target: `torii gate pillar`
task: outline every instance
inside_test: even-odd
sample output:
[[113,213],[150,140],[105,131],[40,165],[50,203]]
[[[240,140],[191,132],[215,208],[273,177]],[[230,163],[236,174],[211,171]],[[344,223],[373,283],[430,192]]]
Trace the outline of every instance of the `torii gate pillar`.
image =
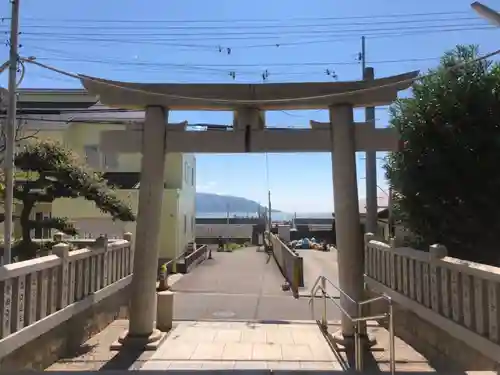
[[[338,254],[339,287],[355,301],[361,301],[363,297],[364,282],[363,275],[364,271],[362,234],[360,224],[356,169],[355,142],[355,129],[353,121],[353,106],[348,104],[330,106],[330,122],[332,138],[332,157],[336,238]],[[346,340],[354,336],[353,324],[346,315],[342,315],[342,335]],[[356,317],[358,313],[356,305],[345,297],[341,295],[340,300],[342,308],[352,317]]]
[[129,330],[126,336],[121,341],[124,345],[128,342],[134,345],[149,347],[163,336],[154,326],[156,318],[156,283],[159,251],[158,240],[160,229],[164,182],[164,174],[166,150],[165,150],[168,110],[159,106],[146,107],[145,121],[143,126],[141,172],[136,231],[135,251],[131,289],[129,323]]

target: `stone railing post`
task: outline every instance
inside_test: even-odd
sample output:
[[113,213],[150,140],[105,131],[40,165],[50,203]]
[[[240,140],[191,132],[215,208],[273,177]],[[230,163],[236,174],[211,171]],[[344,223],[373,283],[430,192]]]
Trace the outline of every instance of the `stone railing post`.
[[389,244],[391,248],[395,248],[397,247],[397,243],[396,238],[389,238]]
[[108,248],[109,244],[106,236],[104,246],[104,251],[102,257],[102,262],[101,273],[97,276],[100,278],[101,282],[101,288],[103,288],[109,285],[109,257]]
[[108,242],[108,240],[107,235],[103,235],[101,234],[100,236],[95,239],[93,243],[91,243],[88,247],[91,249],[101,249],[106,247]]
[[438,244],[434,244],[429,247],[429,252],[431,256],[431,258],[435,259],[439,259],[443,258],[447,256],[447,249],[444,245]]
[[448,271],[443,269],[439,273],[438,269],[439,267],[435,260],[441,259],[447,256],[447,249],[444,245],[438,244],[434,244],[429,247],[430,263],[429,261],[430,273],[430,286],[429,284],[430,292],[430,307],[435,311],[439,313],[440,309],[440,306],[442,306],[441,310],[444,310],[447,304],[449,293],[447,289],[448,282],[447,281],[448,276],[444,273]]
[[366,244],[370,241],[374,239],[375,239],[375,234],[370,232],[366,232],[368,233],[365,233],[365,244]]
[[397,282],[398,280],[398,273],[399,275],[397,268],[401,269],[400,265],[401,267],[400,257],[398,257],[399,259],[399,263],[397,262],[395,253],[391,250],[394,250],[397,246],[396,239],[394,238],[389,238],[389,244],[391,251],[389,255],[389,275],[390,285],[391,289],[395,290],[398,286]]
[[58,243],[63,242],[63,237],[65,235],[61,232],[56,232],[55,234],[54,232],[53,238],[53,242]]
[[134,256],[133,236],[131,232],[127,232],[123,234],[123,239],[129,242],[129,248],[125,255],[126,259],[125,264],[126,274],[128,275],[132,273],[133,272]]
[[370,265],[370,253],[369,246],[368,246],[370,241],[375,239],[375,235],[373,233],[369,232],[364,234],[364,260],[363,258],[364,265],[364,273],[371,276],[372,272]]
[[123,234],[123,239],[130,242],[131,244],[132,240],[132,234],[131,232],[127,232]]
[[[69,278],[69,248],[70,250],[69,244],[63,243],[62,242],[53,246],[52,250],[53,254],[58,256],[62,260],[61,266],[59,271],[57,284],[59,285],[59,288],[57,296],[57,308],[61,309],[67,306],[68,304]],[[54,235],[54,240],[56,239],[56,235]],[[61,238],[62,241],[62,235]]]

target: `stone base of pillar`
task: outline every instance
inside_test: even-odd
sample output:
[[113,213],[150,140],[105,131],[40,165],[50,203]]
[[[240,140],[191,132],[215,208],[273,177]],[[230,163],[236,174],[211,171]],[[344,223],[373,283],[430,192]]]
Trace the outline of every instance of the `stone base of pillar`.
[[[338,334],[333,336],[333,340],[335,344],[341,347],[341,348],[348,349],[354,348],[354,336],[345,336],[341,334]],[[366,349],[370,349],[371,348],[377,344],[377,339],[368,335],[362,335],[361,340],[362,344]]]
[[157,350],[167,337],[167,333],[156,329],[148,336],[134,336],[129,335],[128,331],[124,332],[110,347],[110,350],[115,350],[117,351],[127,349],[137,350],[144,351],[152,351]]

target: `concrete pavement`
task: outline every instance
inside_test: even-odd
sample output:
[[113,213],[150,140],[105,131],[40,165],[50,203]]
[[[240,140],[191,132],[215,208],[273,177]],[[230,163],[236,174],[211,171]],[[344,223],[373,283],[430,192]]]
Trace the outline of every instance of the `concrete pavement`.
[[[312,318],[307,298],[294,299],[290,291],[282,291],[281,286],[285,281],[272,257],[268,262],[268,255],[262,252],[257,252],[255,247],[236,250],[231,253],[221,253],[213,252],[213,260],[206,260],[190,273],[185,275],[172,285],[172,291],[176,292],[174,307],[174,320],[242,320],[263,321],[286,320],[308,320]],[[332,304],[327,311],[330,319],[340,319],[340,313]],[[318,311],[315,317],[320,317]]]
[[[174,298],[174,319],[179,320],[241,320],[264,321],[289,320],[308,320],[312,319],[307,297],[296,299],[289,295],[254,295],[211,293],[210,294],[177,292]],[[329,304],[327,312],[329,319],[340,320],[340,314],[337,308],[333,304]],[[315,316],[318,320],[320,316],[319,304]]]
[[[339,286],[338,276],[337,249],[332,248],[332,251],[326,252],[314,250],[297,250],[297,251],[303,259],[304,281],[304,287],[299,290],[299,295],[305,297],[310,296],[311,289],[318,276],[322,275],[327,277],[335,286]],[[328,294],[334,297],[340,297],[340,292],[329,283],[326,284]]]
[[268,255],[262,252],[257,252],[257,247],[250,247],[246,248],[238,249],[231,253],[225,252],[212,252],[213,259],[207,259],[191,272],[187,274],[172,287],[172,291],[187,293],[210,293],[233,294],[253,294],[276,295],[284,295],[281,289],[284,279],[273,259],[267,262]]

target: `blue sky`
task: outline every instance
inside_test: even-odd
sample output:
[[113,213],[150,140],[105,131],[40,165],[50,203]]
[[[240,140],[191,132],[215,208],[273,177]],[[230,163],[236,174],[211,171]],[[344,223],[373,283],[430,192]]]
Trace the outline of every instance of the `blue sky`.
[[[140,0],[21,0],[21,56],[35,56],[41,61],[65,70],[118,80],[158,82],[262,82],[262,72],[269,71],[268,82],[317,81],[331,81],[332,77],[325,73],[326,69],[333,70],[340,80],[355,80],[361,77],[361,67],[356,61],[360,48],[361,35],[367,35],[367,61],[378,77],[419,69],[424,71],[436,65],[439,55],[458,44],[479,44],[483,53],[499,49],[499,30],[490,27],[469,8],[470,0],[423,0],[417,1],[369,0],[332,1],[266,0],[186,0],[180,1]],[[329,154],[268,154],[269,181],[266,176],[266,156],[261,154],[243,155],[198,155],[197,179],[199,191],[229,194],[266,202],[268,187],[273,192],[273,207],[290,212],[331,212],[333,208],[331,159]],[[306,127],[310,120],[328,121],[327,111],[267,112],[266,119],[268,126],[285,126]],[[22,87],[79,88],[79,82],[29,65]],[[232,113],[209,112],[172,112],[169,120],[211,123],[231,123]],[[365,196],[363,154],[357,156],[359,196]],[[377,126],[385,126],[388,120],[386,108],[376,110]],[[10,17],[10,1],[3,0],[0,7],[1,17]],[[380,166],[378,176],[381,190],[387,187]],[[3,45],[0,49],[1,61],[7,59],[8,47]],[[9,21],[5,19],[0,25],[0,30],[7,32]],[[483,1],[488,5],[500,8],[496,1]],[[236,72],[236,80],[231,79],[230,72]],[[362,120],[362,113],[356,113],[356,118]],[[5,74],[0,83],[6,86]],[[421,16],[440,12],[444,14]]]

